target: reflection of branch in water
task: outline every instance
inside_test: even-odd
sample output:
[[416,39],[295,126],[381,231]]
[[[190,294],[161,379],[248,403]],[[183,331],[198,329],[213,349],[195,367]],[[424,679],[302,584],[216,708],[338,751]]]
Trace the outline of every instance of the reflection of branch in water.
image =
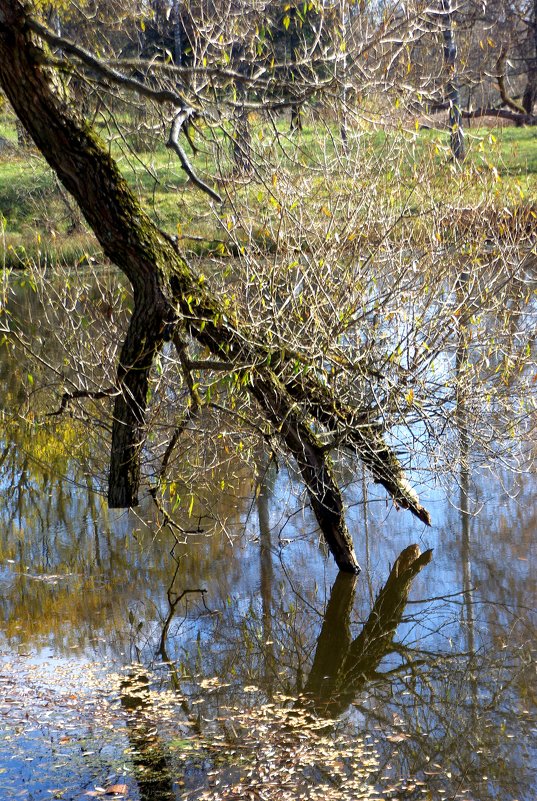
[[176,665],[169,657],[167,650],[167,640],[170,626],[179,603],[183,598],[189,594],[198,593],[201,595],[205,609],[209,612],[205,602],[205,595],[208,590],[201,588],[184,590],[178,595],[173,591],[174,584],[179,570],[180,562],[177,562],[175,571],[167,591],[168,609],[168,613],[163,622],[157,653],[161,658],[163,662],[167,664],[173,689],[181,697],[180,704],[181,707],[193,725],[193,730],[197,733],[201,733],[201,723],[199,714],[195,716],[186,700],[181,694],[180,680]]
[[274,493],[274,488],[276,472],[271,462],[269,461],[262,476],[256,501],[258,516],[260,544],[260,589],[262,608],[264,671],[264,679],[268,694],[272,696],[272,686],[277,673],[276,660],[273,643],[272,616],[274,573],[272,561],[272,548],[269,503],[271,497]]
[[421,553],[418,545],[410,545],[399,555],[384,586],[377,597],[372,610],[358,637],[351,642],[350,619],[354,599],[356,583],[354,577],[340,574],[335,581],[318,642],[314,661],[305,690],[319,711],[324,711],[335,717],[343,712],[376,669],[385,655],[394,650],[393,637],[402,617],[413,579],[432,558],[432,550]]
[[[158,648],[157,653],[161,655],[164,661],[169,661],[166,655],[165,658],[166,648],[166,643],[170,625],[173,619],[177,607],[179,603],[186,595],[200,593],[205,604],[204,596],[207,592],[207,590],[203,588],[196,588],[194,589],[186,589],[173,598],[170,588],[167,593],[169,608],[168,613],[164,621]],[[206,606],[207,611],[209,611]]]

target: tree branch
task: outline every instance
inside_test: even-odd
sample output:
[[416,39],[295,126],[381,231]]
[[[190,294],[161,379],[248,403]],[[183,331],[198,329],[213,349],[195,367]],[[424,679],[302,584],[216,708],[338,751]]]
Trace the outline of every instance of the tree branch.
[[214,200],[219,203],[224,203],[221,196],[196,175],[187,157],[185,152],[179,143],[178,138],[184,124],[193,112],[193,109],[189,109],[184,109],[177,114],[172,123],[168,140],[166,147],[173,150],[178,156],[182,166],[188,176],[195,185],[210,196]]
[[160,103],[168,102],[178,108],[190,107],[184,96],[168,89],[157,90],[134,78],[125,75],[114,68],[109,66],[85,49],[65,38],[56,34],[29,15],[26,20],[27,27],[50,45],[59,49],[75,57],[102,77],[113,83],[135,91],[139,94]]
[[62,396],[60,408],[54,412],[49,413],[47,416],[56,416],[61,415],[73,400],[83,398],[100,399],[113,396],[118,393],[117,387],[111,387],[105,390],[97,391],[79,390],[71,392],[65,392]]
[[514,111],[525,116],[527,115],[526,109],[520,104],[515,101],[508,93],[505,82],[505,67],[508,50],[506,46],[502,45],[496,66],[497,72],[497,80],[501,98],[504,104]]

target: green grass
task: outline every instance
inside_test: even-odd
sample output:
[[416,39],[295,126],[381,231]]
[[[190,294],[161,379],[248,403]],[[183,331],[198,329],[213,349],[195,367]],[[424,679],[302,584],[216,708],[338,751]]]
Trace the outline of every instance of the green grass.
[[497,149],[493,147],[492,152],[499,150],[499,170],[501,175],[507,176],[511,175],[527,177],[537,175],[537,127],[531,127],[521,128],[509,127],[493,131],[483,132],[483,141],[493,146],[498,145]]
[[[416,232],[420,227],[419,216],[433,204],[458,207],[518,208],[523,204],[532,207],[537,190],[537,128],[472,128],[467,131],[468,155],[463,164],[454,164],[450,157],[448,132],[433,130],[397,130],[349,129],[358,169],[341,169],[341,147],[337,125],[319,122],[307,124],[301,133],[289,135],[287,123],[280,123],[279,137],[267,122],[252,120],[253,141],[263,180],[243,180],[234,173],[229,131],[204,131],[208,141],[196,133],[197,154],[190,156],[195,169],[203,179],[231,196],[233,204],[226,204],[221,216],[225,219],[234,217],[233,203],[240,207],[245,241],[252,232],[259,243],[269,246],[272,241],[265,231],[277,222],[280,197],[292,204],[295,185],[298,203],[327,215],[333,214],[334,199],[355,194],[376,186],[378,213],[386,219],[402,211],[416,215]],[[19,266],[27,258],[57,258],[77,262],[87,253],[99,252],[97,242],[84,228],[71,202],[44,161],[33,151],[6,152],[0,159],[0,218],[7,266]],[[191,184],[175,155],[165,147],[165,133],[143,141],[136,130],[121,140],[112,128],[102,126],[100,133],[109,135],[111,150],[126,178],[155,222],[169,233],[179,235],[185,248],[199,251],[219,249],[226,236],[208,197]],[[14,120],[5,112],[0,117],[0,135],[16,142]],[[147,147],[153,142],[151,150],[137,152],[141,145]],[[214,146],[218,149],[219,159],[214,159]]]
[[29,222],[42,206],[42,202],[51,197],[55,191],[55,183],[53,175],[42,160],[30,155],[22,157],[10,155],[2,160],[0,172],[0,214],[4,217],[5,225],[18,229],[24,223]]

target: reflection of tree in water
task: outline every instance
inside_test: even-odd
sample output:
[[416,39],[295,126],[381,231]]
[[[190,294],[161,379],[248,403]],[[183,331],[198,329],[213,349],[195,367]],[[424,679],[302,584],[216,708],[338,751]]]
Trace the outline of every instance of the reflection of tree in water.
[[[281,691],[292,697],[305,690],[300,706],[314,715],[329,718],[332,736],[352,740],[374,731],[382,758],[377,780],[383,786],[390,780],[413,777],[435,792],[484,799],[495,798],[498,790],[531,799],[533,765],[530,752],[524,752],[536,716],[533,708],[524,719],[520,707],[529,702],[523,684],[531,686],[532,654],[476,648],[473,637],[474,611],[465,592],[455,598],[412,605],[410,617],[405,611],[412,580],[431,559],[430,551],[421,554],[416,546],[410,546],[399,556],[360,631],[353,634],[352,614],[356,585],[355,578],[342,575],[336,578],[319,632],[314,636],[317,618],[311,596],[292,595],[280,583],[275,593],[276,571],[265,570],[267,584],[258,600],[258,613],[252,618],[253,602],[245,617],[237,618],[235,606],[212,618],[210,635],[198,642],[196,663],[183,658],[183,669],[190,678],[199,672],[215,679],[209,695],[188,679],[190,700],[195,702],[201,721],[223,714],[241,732],[232,710],[262,706],[267,699],[278,705]],[[467,641],[459,650],[449,638],[458,615],[464,620]],[[444,638],[445,647],[426,647],[426,637]],[[404,626],[404,641],[395,640],[396,627]],[[254,685],[245,696],[241,688],[250,683]],[[238,742],[224,738],[232,750]],[[265,620],[270,608],[272,620]]]
[[[177,781],[192,788],[192,773],[198,771],[198,789],[211,797],[205,774],[209,768],[219,775],[223,790],[232,798],[239,797],[229,784],[253,788],[266,786],[271,798],[279,797],[274,782],[280,777],[288,794],[290,781],[286,765],[291,753],[296,760],[296,790],[312,782],[313,791],[327,781],[326,770],[319,767],[325,761],[330,772],[333,768],[330,752],[316,734],[318,726],[299,714],[299,707],[282,705],[280,716],[271,717],[277,704],[267,706],[268,717],[264,718],[263,704],[248,712],[248,704],[237,704],[237,697],[221,695],[219,679],[197,679],[192,706],[185,694],[193,685],[193,676],[178,671],[176,664],[169,660],[167,645],[171,622],[183,598],[193,591],[174,594],[173,585],[179,570],[179,564],[168,591],[168,613],[163,622],[157,654],[165,662],[177,700],[177,708],[182,711],[189,732],[201,738],[199,748],[205,755],[201,774],[199,755],[185,756],[180,761],[167,746],[158,705],[158,694],[151,694],[149,673],[142,668],[133,671],[121,685],[122,706],[128,711],[127,723],[134,773],[142,801],[168,801],[176,797]],[[355,577],[340,575],[334,585],[307,684],[307,693],[320,717],[341,712],[368,680],[389,648],[403,611],[413,577],[430,561],[431,551],[421,555],[417,546],[410,546],[397,560],[359,636],[351,642],[350,619],[356,583]],[[270,614],[273,571],[265,564],[261,603],[264,623]],[[272,640],[264,639],[269,655],[263,664],[269,667],[265,692],[273,698],[271,687],[277,660]],[[356,775],[348,788],[361,787],[362,768],[356,765]],[[268,521],[263,519],[267,511],[262,500],[258,508],[262,530]],[[269,781],[265,772],[265,760],[271,765],[273,780]],[[358,743],[353,765],[363,752]],[[262,624],[262,634],[265,639],[270,631]],[[339,781],[337,771],[327,784]],[[269,544],[264,538],[260,545],[264,550]],[[242,694],[235,681],[234,690]],[[370,767],[362,774],[369,777]],[[332,674],[327,682],[326,670]]]
[[260,590],[262,606],[262,629],[264,644],[264,684],[270,696],[276,672],[276,661],[274,650],[273,628],[272,624],[273,618],[273,600],[274,572],[272,560],[272,533],[270,523],[270,500],[274,493],[274,486],[276,475],[275,465],[269,463],[262,477],[257,496],[257,506],[259,530],[260,578]]
[[[167,532],[155,532],[154,508],[142,508],[143,519],[132,516],[107,514],[100,490],[108,433],[100,410],[86,402],[73,403],[61,417],[49,414],[59,406],[58,396],[66,389],[78,386],[70,367],[52,378],[47,374],[46,360],[58,360],[67,343],[58,335],[76,337],[62,304],[44,304],[36,292],[12,289],[9,311],[12,338],[18,345],[0,348],[0,378],[2,382],[0,448],[0,489],[3,497],[0,515],[0,563],[9,565],[0,602],[0,627],[12,642],[53,645],[59,653],[78,648],[127,651],[130,637],[123,625],[132,610],[145,620],[149,594],[154,605],[159,605],[161,588],[166,585],[174,565],[168,554],[172,545]],[[67,292],[71,306],[76,306],[87,329],[94,369],[92,386],[99,388],[107,383],[97,357],[101,347],[117,347],[117,333],[127,305],[115,271],[71,276],[68,288],[60,266],[57,274],[50,269],[51,292]],[[231,545],[219,529],[213,537],[202,537],[176,547],[178,557],[188,552],[191,582],[200,582]],[[211,483],[204,474],[201,488],[192,481],[188,488],[188,501],[204,492],[207,506],[217,493],[219,505],[211,504],[215,518],[230,521],[238,529],[244,500],[216,492],[223,477],[217,469]],[[218,580],[224,595],[239,577],[239,563],[228,559],[229,571],[219,573]],[[238,473],[231,454],[222,469]],[[79,354],[75,347],[69,356],[75,364]],[[33,350],[24,344],[31,341]]]
[[338,576],[333,587],[318,641],[313,663],[305,689],[305,696],[311,696],[315,708],[323,714],[338,716],[346,709],[368,682],[375,678],[377,668],[393,646],[393,637],[402,618],[413,579],[432,558],[432,551],[421,552],[417,545],[410,545],[400,554],[391,570],[387,581],[377,597],[372,610],[360,633],[354,640],[351,636],[350,619],[353,606],[356,583],[355,577]]
[[152,708],[149,692],[150,684],[149,676],[142,670],[132,670],[123,681],[121,687],[121,703],[127,714],[127,729],[134,772],[140,796],[140,801],[174,801],[177,797],[174,787],[174,780],[168,755],[165,747],[155,728],[154,718],[155,712]]
[[[64,451],[52,449],[55,440],[74,441],[76,420],[51,421],[50,443],[32,424],[19,424],[10,441],[0,452],[3,481],[1,557],[15,559],[20,573],[4,592],[0,605],[6,621],[28,620],[28,641],[36,631],[70,647],[65,631],[70,620],[80,643],[96,632],[107,637],[116,653],[128,648],[127,612],[134,605],[144,621],[143,633],[150,641],[157,605],[168,624],[161,653],[180,697],[179,708],[195,733],[208,735],[203,718],[214,718],[224,705],[245,708],[248,702],[269,700],[282,692],[294,697],[304,689],[313,697],[311,711],[340,717],[333,730],[350,738],[371,730],[382,739],[385,757],[402,776],[421,776],[433,790],[455,795],[462,788],[470,788],[474,798],[532,798],[532,773],[535,755],[530,746],[537,699],[534,692],[535,628],[524,608],[535,603],[535,581],[528,558],[534,528],[534,484],[520,478],[522,503],[502,509],[500,522],[495,504],[485,508],[477,519],[471,515],[468,442],[464,443],[465,421],[459,417],[462,459],[468,466],[460,474],[460,507],[442,534],[449,563],[464,594],[442,605],[412,606],[410,619],[402,610],[408,594],[399,557],[370,614],[360,633],[352,622],[355,584],[341,576],[335,583],[323,618],[312,573],[295,590],[281,574],[271,539],[269,510],[275,475],[272,467],[255,503],[259,525],[259,556],[248,565],[217,537],[175,548],[182,567],[176,579],[180,589],[170,597],[174,613],[185,609],[182,590],[208,585],[210,604],[219,614],[208,616],[200,603],[188,606],[188,623],[196,633],[191,642],[183,636],[185,627],[170,629],[164,592],[175,566],[162,544],[152,542],[152,531],[139,532],[134,542],[129,526],[117,532],[104,520],[91,486],[76,495],[56,476],[69,473]],[[131,709],[133,737],[138,738],[139,770],[161,771],[157,792],[168,793],[173,775],[164,743],[155,741],[154,725],[143,727],[141,719],[159,722],[158,709]],[[74,573],[69,585],[50,586],[21,574],[29,563],[33,571]],[[21,366],[10,374],[9,398],[21,404]],[[59,460],[45,469],[36,457],[45,445]],[[259,592],[251,593],[244,568],[256,570],[259,564]],[[200,673],[205,680],[216,679],[215,689],[209,695],[196,679]],[[404,642],[395,641],[394,630],[400,620]],[[389,610],[390,583],[399,605]],[[231,497],[235,518],[241,517],[237,499]],[[227,751],[237,746],[224,732]],[[244,684],[258,687],[244,695]],[[451,592],[447,583],[437,593]],[[11,536],[16,525],[21,536]]]

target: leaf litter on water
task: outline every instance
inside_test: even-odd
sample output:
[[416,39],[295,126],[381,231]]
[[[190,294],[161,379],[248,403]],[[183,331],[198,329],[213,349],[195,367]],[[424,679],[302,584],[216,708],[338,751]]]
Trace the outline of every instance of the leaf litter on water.
[[[382,769],[378,746],[365,737],[348,737],[335,720],[317,716],[297,697],[276,694],[268,703],[258,703],[256,685],[242,687],[242,704],[219,704],[217,715],[189,717],[185,712],[185,696],[160,688],[155,676],[144,666],[132,665],[110,671],[111,665],[57,660],[36,661],[20,658],[0,663],[0,684],[5,692],[0,704],[0,716],[12,739],[3,741],[2,752],[28,759],[27,744],[41,738],[34,774],[30,765],[25,768],[29,784],[41,782],[43,789],[68,801],[99,797],[139,799],[138,779],[152,770],[168,771],[170,783],[180,794],[181,801],[222,801],[252,797],[269,801],[295,801],[302,796],[310,801],[380,801],[385,797],[378,785]],[[202,704],[220,689],[231,686],[213,677],[195,682],[195,690]],[[394,776],[386,775],[390,791],[426,793],[427,788],[416,781],[395,781]],[[0,794],[5,800],[18,797],[14,778],[0,784]],[[396,728],[387,739],[395,744],[406,740]]]

